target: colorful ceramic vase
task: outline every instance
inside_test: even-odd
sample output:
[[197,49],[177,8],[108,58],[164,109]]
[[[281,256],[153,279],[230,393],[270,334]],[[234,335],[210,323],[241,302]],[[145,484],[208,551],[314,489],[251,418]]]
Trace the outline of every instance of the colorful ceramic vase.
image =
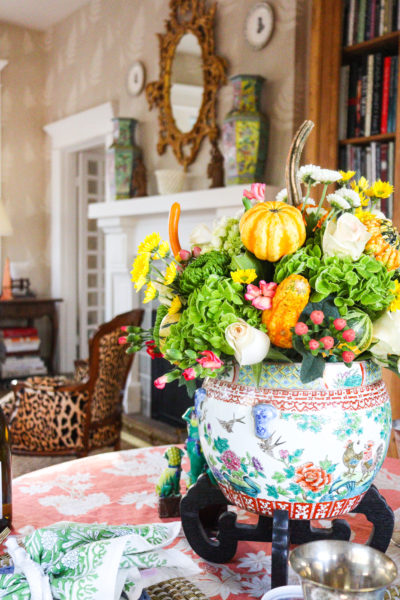
[[136,119],[128,118],[114,118],[113,142],[107,152],[107,166],[110,184],[110,194],[112,199],[128,199],[135,196],[132,189],[132,175],[137,162],[142,158],[142,152],[135,142],[135,129],[138,122]]
[[265,177],[264,173],[268,143],[268,120],[260,111],[260,102],[261,90],[264,78],[260,76],[246,75],[238,75],[230,78],[233,84],[234,100],[232,109],[227,115],[223,124],[223,147],[226,185],[253,183],[264,181]]
[[205,458],[220,488],[230,502],[248,511],[270,516],[276,508],[288,510],[290,519],[316,519],[333,518],[347,513],[357,506],[369,488],[386,455],[391,429],[391,409],[390,400],[381,377],[381,368],[371,361],[354,363],[350,368],[342,363],[327,363],[323,377],[305,385],[300,380],[300,365],[292,363],[264,363],[259,386],[257,387],[251,367],[238,368],[225,378],[208,379],[196,394],[196,413],[199,421],[200,439]]

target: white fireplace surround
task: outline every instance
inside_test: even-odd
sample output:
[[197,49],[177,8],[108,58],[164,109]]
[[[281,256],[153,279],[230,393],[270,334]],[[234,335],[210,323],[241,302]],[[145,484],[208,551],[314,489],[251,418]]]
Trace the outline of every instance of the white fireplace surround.
[[[147,234],[157,230],[164,239],[168,239],[168,215],[171,205],[178,201],[181,206],[179,233],[182,248],[188,248],[190,231],[199,223],[211,224],[216,219],[225,215],[233,216],[242,206],[243,184],[228,187],[186,192],[172,195],[156,196],[125,200],[113,200],[106,196],[106,202],[89,205],[88,217],[96,219],[105,236],[105,315],[107,320],[118,314],[139,306],[139,302],[130,279],[130,272],[137,246]],[[76,290],[70,288],[73,267],[71,258],[74,254],[74,242],[68,234],[68,202],[70,190],[68,182],[69,162],[72,152],[95,145],[104,144],[106,148],[110,144],[111,118],[116,114],[111,102],[45,126],[45,130],[52,139],[52,194],[51,205],[52,211],[51,234],[52,262],[52,295],[64,299],[60,315],[59,366],[62,371],[70,371],[76,348],[72,324],[76,323]],[[127,412],[140,411],[140,390],[137,365],[130,379]],[[272,200],[280,189],[267,185],[267,197]]]

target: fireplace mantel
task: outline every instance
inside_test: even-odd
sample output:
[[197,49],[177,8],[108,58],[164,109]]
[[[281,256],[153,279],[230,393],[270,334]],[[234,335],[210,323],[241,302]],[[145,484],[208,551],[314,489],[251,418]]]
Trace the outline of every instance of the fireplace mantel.
[[[179,226],[179,237],[182,248],[189,248],[189,237],[193,228],[200,223],[205,223],[212,227],[213,221],[221,216],[233,216],[243,207],[242,200],[244,185],[236,185],[228,187],[186,192],[170,195],[160,195],[134,199],[119,200],[90,204],[88,216],[92,219],[96,219],[99,226],[105,233],[105,316],[107,320],[118,314],[139,306],[139,300],[130,280],[130,272],[138,245],[146,235],[154,231],[159,232],[163,239],[168,239],[168,214],[171,206],[175,201],[181,204],[181,214]],[[137,361],[135,363],[128,389],[128,397],[125,403],[125,412],[140,412],[141,396],[145,406],[148,402],[145,390],[140,390]],[[272,186],[267,186],[267,199],[273,200],[280,189]],[[149,321],[145,326],[151,326]],[[144,414],[148,413],[145,407]],[[148,313],[145,319],[149,319]]]

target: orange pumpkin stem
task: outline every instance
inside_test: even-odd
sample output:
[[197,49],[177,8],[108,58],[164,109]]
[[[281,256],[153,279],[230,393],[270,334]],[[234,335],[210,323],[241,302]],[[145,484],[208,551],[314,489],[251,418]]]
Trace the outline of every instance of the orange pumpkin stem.
[[171,249],[174,257],[178,255],[181,249],[179,241],[178,228],[181,209],[180,204],[175,202],[171,207],[169,217],[169,237]]

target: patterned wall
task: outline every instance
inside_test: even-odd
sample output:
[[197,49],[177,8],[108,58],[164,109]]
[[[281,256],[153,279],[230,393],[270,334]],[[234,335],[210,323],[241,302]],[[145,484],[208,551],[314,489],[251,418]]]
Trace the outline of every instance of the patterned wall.
[[[133,116],[141,122],[138,133],[138,141],[143,148],[150,179],[150,192],[156,193],[152,174],[155,169],[177,167],[171,150],[161,157],[156,153],[157,113],[149,111],[144,93],[133,99],[126,90],[126,74],[133,60],[140,60],[145,64],[148,82],[158,78],[158,48],[156,33],[163,31],[168,11],[168,0],[92,0],[67,19],[42,34],[0,23],[0,58],[8,58],[11,64],[3,71],[4,131],[4,196],[17,235],[4,243],[12,261],[17,261],[19,269],[26,267],[36,290],[46,292],[49,288],[49,146],[41,130],[43,125],[110,100],[118,100],[120,116]],[[251,51],[244,38],[242,25],[251,2],[247,0],[218,0],[216,31],[217,51],[229,61],[228,75],[243,73],[262,74],[266,79],[262,102],[263,109],[270,119],[271,127],[268,162],[266,172],[267,182],[276,185],[283,184],[284,162],[294,127],[304,114],[305,50],[308,15],[306,0],[270,0],[275,10],[275,30],[269,45],[259,52]],[[209,147],[205,142],[195,163],[190,169],[190,187],[203,187],[208,183],[204,176],[209,157]],[[232,91],[229,83],[220,90],[218,116],[220,122],[231,107]]]

